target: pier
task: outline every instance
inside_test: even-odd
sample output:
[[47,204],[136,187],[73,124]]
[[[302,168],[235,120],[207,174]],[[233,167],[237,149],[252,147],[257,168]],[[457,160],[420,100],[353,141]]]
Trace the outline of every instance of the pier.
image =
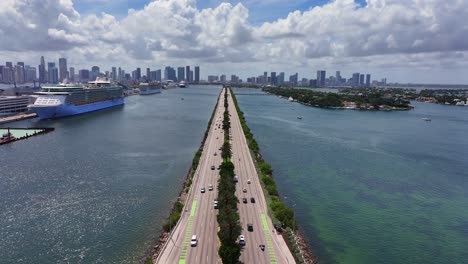
[[54,131],[54,128],[0,128],[0,145],[6,144],[14,142],[38,135],[39,135],[53,131]]
[[33,118],[37,117],[37,114],[35,113],[20,113],[22,114],[11,115],[13,116],[0,117],[0,124],[12,122],[21,120]]

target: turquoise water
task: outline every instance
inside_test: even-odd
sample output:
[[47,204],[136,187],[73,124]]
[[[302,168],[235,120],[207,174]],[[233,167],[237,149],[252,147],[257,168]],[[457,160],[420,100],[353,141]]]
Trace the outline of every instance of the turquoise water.
[[164,221],[180,190],[194,155],[199,147],[221,87],[190,86],[190,88],[165,90],[161,94],[127,97],[125,106],[79,116],[48,121],[27,120],[3,125],[13,127],[55,127],[55,131],[0,147],[0,263],[138,263],[158,236]]
[[[273,96],[253,96],[240,94],[260,94],[259,90],[236,89],[239,104],[260,146],[264,158],[272,165],[281,195],[286,196],[286,202],[295,209],[299,224],[322,263],[386,263],[390,264],[407,263],[468,263],[468,108],[414,102],[415,109],[411,111],[393,112],[371,112],[327,110],[308,107]],[[422,121],[422,117],[431,117],[431,122]]]

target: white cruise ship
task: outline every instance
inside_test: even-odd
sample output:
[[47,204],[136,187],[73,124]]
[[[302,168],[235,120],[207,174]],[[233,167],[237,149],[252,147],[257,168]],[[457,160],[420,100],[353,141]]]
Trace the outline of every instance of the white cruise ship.
[[153,82],[151,83],[140,83],[138,87],[140,91],[140,95],[148,95],[152,94],[161,93],[162,86],[161,83],[157,82]]

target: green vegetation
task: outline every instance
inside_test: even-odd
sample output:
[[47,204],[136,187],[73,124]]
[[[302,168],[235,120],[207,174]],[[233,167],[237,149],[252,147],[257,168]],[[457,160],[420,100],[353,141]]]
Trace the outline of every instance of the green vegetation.
[[[354,109],[369,110],[406,110],[410,109],[409,102],[405,96],[393,94],[386,90],[365,88],[359,89],[346,89],[340,90],[340,93],[335,93],[319,92],[308,89],[296,89],[290,88],[286,89],[282,88],[264,88],[263,91],[273,94],[285,97],[291,97],[301,103],[312,106],[323,108],[342,108],[346,106]],[[352,104],[352,106],[348,105],[344,104]]]
[[144,264],[153,264],[152,257],[147,257],[145,260]]
[[163,230],[166,232],[170,232],[174,227],[179,219],[180,219],[182,210],[184,205],[179,201],[177,201],[174,206],[173,210],[169,218],[163,226]]
[[236,187],[234,181],[234,165],[231,161],[231,149],[229,141],[229,136],[230,122],[228,109],[227,90],[225,90],[225,95],[224,105],[225,107],[223,123],[224,137],[224,143],[222,149],[223,162],[220,167],[220,177],[218,181],[218,212],[217,219],[220,229],[218,233],[218,236],[221,242],[221,245],[218,253],[224,264],[233,264],[238,263],[241,252],[240,245],[236,242],[242,230],[237,206],[238,202],[238,199],[235,194]]

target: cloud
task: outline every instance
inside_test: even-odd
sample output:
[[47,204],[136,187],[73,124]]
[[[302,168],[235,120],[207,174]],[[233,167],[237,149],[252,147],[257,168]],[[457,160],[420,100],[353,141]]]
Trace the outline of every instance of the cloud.
[[312,7],[308,10],[291,12],[286,17],[257,25],[249,23],[249,11],[246,6],[258,6],[267,10],[268,4],[277,4],[278,0],[259,1],[253,0],[238,4],[222,3],[213,8],[197,9],[195,0],[155,0],[138,10],[130,9],[125,17],[119,18],[106,13],[82,15],[77,12],[71,0],[1,0],[0,5],[0,36],[0,54],[28,54],[38,57],[44,53],[65,55],[80,65],[109,63],[119,63],[123,61],[133,66],[157,61],[161,63],[181,63],[200,62],[223,64],[222,69],[233,63],[239,64],[244,69],[257,69],[261,67],[285,67],[295,71],[299,67],[350,67],[357,64],[384,68],[393,67],[442,67],[437,63],[459,61],[454,65],[466,65],[466,54],[468,50],[468,28],[464,21],[468,14],[468,2],[459,0],[367,0],[367,4],[363,6],[352,0],[334,0],[322,6]]

